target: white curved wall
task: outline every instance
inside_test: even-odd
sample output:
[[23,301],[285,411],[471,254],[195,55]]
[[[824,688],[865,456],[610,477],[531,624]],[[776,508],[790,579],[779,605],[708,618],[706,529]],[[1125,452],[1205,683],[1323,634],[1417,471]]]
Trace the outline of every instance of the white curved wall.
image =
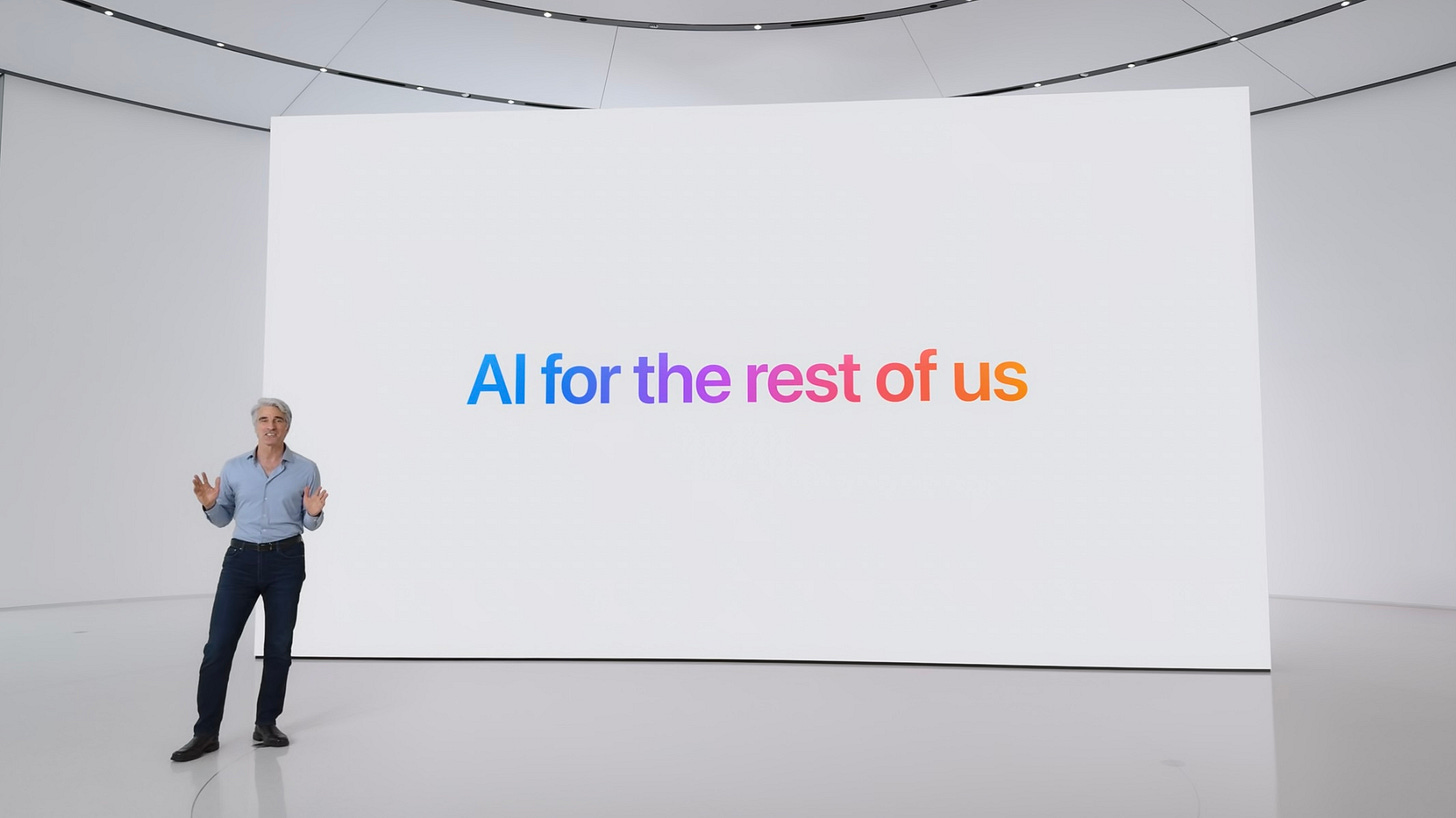
[[[188,487],[189,477],[249,445],[245,412],[261,386],[267,135],[131,106],[6,77],[0,119],[0,370],[10,425],[0,437],[1,606],[208,592],[213,583],[217,536],[197,514]],[[1270,588],[1282,594],[1456,606],[1456,427],[1449,420],[1456,397],[1456,245],[1456,169],[1447,147],[1456,128],[1456,70],[1255,118],[1253,127],[1259,262]]]
[[4,384],[6,427],[0,442],[0,535],[6,565],[0,572],[0,606],[205,592],[211,587],[220,555],[216,534],[199,513],[189,487],[192,472],[215,468],[252,440],[247,411],[260,386],[268,134],[160,112],[6,77],[0,131],[0,383]]
[[1456,162],[1450,150],[1456,135],[1456,70],[1449,70],[1371,90],[1255,117],[1253,129],[1270,584],[1273,593],[1456,606],[1456,319]]

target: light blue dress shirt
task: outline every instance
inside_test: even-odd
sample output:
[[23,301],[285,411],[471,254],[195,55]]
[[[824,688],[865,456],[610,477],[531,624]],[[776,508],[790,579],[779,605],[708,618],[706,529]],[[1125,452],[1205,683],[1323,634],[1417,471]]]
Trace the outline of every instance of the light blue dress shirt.
[[215,526],[223,527],[236,520],[234,538],[255,543],[273,542],[319,528],[324,515],[308,515],[303,506],[303,494],[306,486],[317,492],[321,482],[318,467],[313,461],[285,447],[282,461],[271,475],[264,473],[256,458],[256,449],[226,461],[219,478],[221,485],[217,501],[211,509],[203,510],[206,516]]

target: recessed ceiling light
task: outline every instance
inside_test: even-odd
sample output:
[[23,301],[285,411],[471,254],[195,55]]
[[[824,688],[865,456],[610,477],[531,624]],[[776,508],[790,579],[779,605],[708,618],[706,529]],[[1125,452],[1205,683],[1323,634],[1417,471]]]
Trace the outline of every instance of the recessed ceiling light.
[[322,73],[327,73],[328,69],[325,67],[320,67],[319,70]]
[[107,16],[114,16],[113,12],[110,10],[105,10],[104,13]]
[[508,104],[515,104],[515,102],[512,98],[511,100],[507,100]]
[[1033,87],[1039,88],[1043,84],[1039,83],[1035,83]]
[[1238,40],[1238,36],[1232,36],[1229,38],[1229,42],[1234,42]]
[[762,28],[763,27],[759,24],[754,25],[754,30],[761,30]]
[[469,98],[471,96],[470,95],[467,91],[466,93],[462,93],[461,96],[465,98]]
[[544,12],[543,16],[547,18],[551,18],[552,17],[552,13],[548,11]]
[[1347,6],[1350,4],[1350,0],[1344,0],[1341,4],[1342,7]]
[[425,89],[421,86],[416,86],[416,90],[418,91],[422,91]]
[[1136,63],[1131,63],[1127,65],[1127,68],[1132,68],[1136,67]]
[[226,47],[224,43],[220,42],[216,43],[216,47],[224,48]]

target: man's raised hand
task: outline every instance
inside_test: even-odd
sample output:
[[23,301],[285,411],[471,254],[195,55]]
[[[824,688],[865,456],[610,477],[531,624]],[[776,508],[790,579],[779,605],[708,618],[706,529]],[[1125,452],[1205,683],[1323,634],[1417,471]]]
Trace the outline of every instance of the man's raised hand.
[[204,471],[201,476],[193,475],[193,484],[194,494],[205,510],[209,510],[215,505],[220,492],[221,480],[220,474],[215,485],[210,485],[207,475]]
[[305,486],[303,501],[304,507],[309,516],[316,517],[322,514],[326,499],[328,495],[327,491],[321,488],[316,492],[313,491],[311,486]]

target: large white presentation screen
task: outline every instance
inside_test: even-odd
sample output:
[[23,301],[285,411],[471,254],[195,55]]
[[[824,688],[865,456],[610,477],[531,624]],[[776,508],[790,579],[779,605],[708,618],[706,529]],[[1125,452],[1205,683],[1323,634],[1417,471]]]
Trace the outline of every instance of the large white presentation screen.
[[1248,111],[1242,88],[1170,92],[711,108],[282,118],[273,121],[265,389],[294,406],[291,446],[319,463],[329,498],[324,528],[307,536],[309,567],[294,649],[296,656],[646,658],[863,661],[1131,667],[1265,668],[1269,666]]

